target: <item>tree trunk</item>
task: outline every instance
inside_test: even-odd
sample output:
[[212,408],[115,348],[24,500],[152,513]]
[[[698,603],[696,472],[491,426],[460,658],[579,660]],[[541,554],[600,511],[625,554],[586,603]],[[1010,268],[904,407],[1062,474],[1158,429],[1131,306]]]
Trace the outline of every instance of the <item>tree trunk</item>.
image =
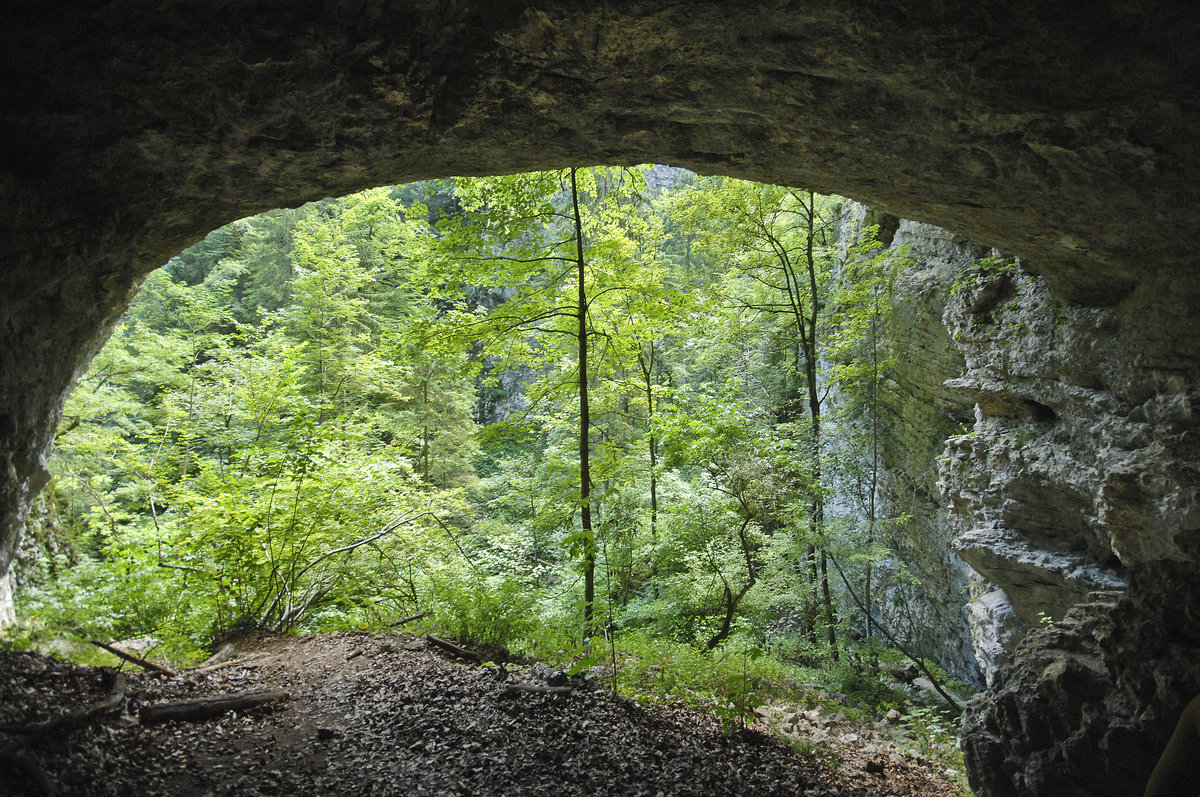
[[812,504],[812,524],[821,548],[820,563],[821,593],[828,639],[834,661],[839,659],[836,630],[836,616],[833,606],[826,559],[827,551],[824,523],[824,500],[820,488],[823,475],[821,443],[822,402],[818,377],[819,367],[817,338],[818,332],[818,315],[821,305],[815,255],[816,214],[814,192],[808,190],[805,216],[808,229],[805,250],[805,265],[808,282],[809,302],[806,333],[803,337],[806,379],[811,420],[813,469],[814,481],[817,485]]
[[648,436],[648,448],[650,467],[650,482],[649,486],[651,509],[650,521],[651,539],[656,545],[657,541],[657,518],[658,510],[657,487],[657,441],[653,431],[654,407],[652,376],[655,360],[654,344],[650,341],[648,357],[639,352],[639,362],[644,378],[647,406],[647,422],[651,430]]
[[232,711],[243,709],[272,702],[284,701],[290,699],[290,694],[285,691],[258,691],[216,696],[142,706],[138,715],[143,725],[176,720],[201,721]]
[[726,605],[721,627],[718,631],[706,644],[706,650],[713,650],[721,644],[729,635],[732,629],[732,623],[741,600],[743,599],[755,582],[752,578],[738,593],[734,594],[726,584],[724,588],[725,603]]
[[[422,431],[422,455],[423,475],[425,483],[427,487],[432,487],[430,475],[430,460],[431,432],[428,424],[424,424]],[[428,412],[429,403],[428,386],[428,379],[422,381],[422,413]]]
[[[747,514],[743,519],[739,532],[739,540],[747,570],[747,581],[735,595],[730,588],[728,582],[724,582],[725,613],[723,619],[721,628],[708,642],[706,646],[708,650],[713,650],[728,637],[732,629],[732,623],[741,601],[757,582],[757,570],[754,560],[754,553],[747,537],[747,531],[752,519],[747,508]],[[742,507],[746,509],[744,502]]]
[[870,414],[871,428],[871,458],[867,497],[868,521],[866,545],[866,564],[864,588],[864,598],[866,610],[866,639],[871,640],[874,624],[872,594],[872,548],[874,543],[876,526],[876,492],[878,484],[879,456],[879,425],[878,408],[879,358],[878,343],[879,299],[875,294],[870,329],[870,339],[872,363],[872,369],[868,391],[868,403],[867,410]]
[[590,489],[588,379],[587,297],[585,279],[585,265],[583,235],[576,176],[576,167],[570,169],[572,200],[576,241],[578,296],[577,303],[578,385],[580,414],[579,423],[580,499],[582,531],[584,544],[583,562],[584,572],[584,605],[583,609],[584,635],[589,636],[593,621],[595,594],[595,572],[596,550],[591,514]]

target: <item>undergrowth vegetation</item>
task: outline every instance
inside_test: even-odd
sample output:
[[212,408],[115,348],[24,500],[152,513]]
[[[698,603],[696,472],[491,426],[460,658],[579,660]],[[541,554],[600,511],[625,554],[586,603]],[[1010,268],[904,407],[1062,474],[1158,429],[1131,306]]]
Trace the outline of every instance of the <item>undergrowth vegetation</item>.
[[[888,546],[910,520],[879,505],[879,453],[888,433],[879,393],[893,366],[884,330],[903,253],[879,245],[872,229],[841,235],[842,200],[803,191],[654,168],[595,168],[491,178],[465,178],[387,188],[243,220],[217,231],[155,272],[67,402],[52,459],[53,480],[32,514],[18,572],[20,622],[3,633],[9,643],[91,657],[86,641],[152,637],[156,656],[185,663],[239,633],[405,628],[436,633],[499,655],[522,652],[592,674],[631,699],[693,702],[741,729],[763,703],[830,701],[865,721],[898,709],[932,756],[950,732],[952,721],[893,685],[904,655],[881,646],[891,620],[897,584],[912,578]],[[945,678],[923,661],[926,678]]]

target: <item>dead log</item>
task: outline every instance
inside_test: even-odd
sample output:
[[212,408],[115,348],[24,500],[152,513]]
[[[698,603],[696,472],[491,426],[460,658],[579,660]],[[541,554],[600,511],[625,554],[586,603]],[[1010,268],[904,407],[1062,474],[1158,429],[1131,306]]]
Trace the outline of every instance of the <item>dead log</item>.
[[126,651],[106,643],[94,640],[90,643],[99,647],[123,659],[139,666],[147,670],[159,673],[170,677],[174,677],[178,674],[172,670],[153,663]]
[[85,709],[38,722],[19,725],[12,724],[0,726],[0,731],[21,737],[0,748],[0,763],[6,764],[9,771],[24,771],[27,776],[36,783],[42,794],[51,797],[58,794],[57,784],[28,753],[28,748],[46,737],[58,735],[66,735],[74,730],[123,707],[128,686],[128,676],[106,669],[105,673],[112,673],[112,683],[106,696],[100,703]]
[[152,724],[169,721],[203,721],[232,711],[244,709],[268,703],[290,700],[290,693],[283,691],[256,691],[213,696],[182,701],[175,701],[144,706],[139,710],[139,718],[143,724]]
[[444,650],[462,658],[478,662],[484,661],[483,656],[470,650],[461,647],[432,635],[426,635],[425,638],[429,643]]
[[22,724],[12,724],[0,726],[0,732],[27,737],[22,745],[27,745],[37,738],[68,733],[91,722],[95,719],[120,708],[123,704],[128,686],[128,677],[122,673],[114,673],[113,681],[105,698],[99,703],[84,709],[37,722]]
[[181,672],[182,675],[190,675],[205,674],[223,669],[241,666],[248,668],[254,668],[262,666],[263,662],[257,661],[268,656],[271,654],[264,652],[260,652],[247,655],[243,657],[206,666],[202,666],[187,670]]
[[389,624],[389,627],[394,628],[401,627],[430,615],[428,611],[424,611],[404,618]]
[[528,693],[561,696],[571,694],[573,690],[570,686],[552,686],[537,684],[506,684],[504,688],[505,693],[509,694]]

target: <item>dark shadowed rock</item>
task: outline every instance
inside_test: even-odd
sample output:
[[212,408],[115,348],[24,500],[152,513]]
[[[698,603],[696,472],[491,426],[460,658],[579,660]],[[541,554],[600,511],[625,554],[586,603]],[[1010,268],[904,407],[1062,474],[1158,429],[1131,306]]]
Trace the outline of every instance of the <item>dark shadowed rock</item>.
[[987,797],[1017,797],[1021,795],[1060,795],[1067,797],[1139,795],[1183,708],[1200,690],[1200,677],[1194,665],[1200,655],[1200,590],[1189,567],[1171,565],[1151,569],[1137,568],[1125,593],[1095,593],[1089,601],[1072,609],[1064,619],[1028,637],[1018,648],[1012,666],[1000,670],[990,690],[978,696],[963,716],[963,746],[973,789]]

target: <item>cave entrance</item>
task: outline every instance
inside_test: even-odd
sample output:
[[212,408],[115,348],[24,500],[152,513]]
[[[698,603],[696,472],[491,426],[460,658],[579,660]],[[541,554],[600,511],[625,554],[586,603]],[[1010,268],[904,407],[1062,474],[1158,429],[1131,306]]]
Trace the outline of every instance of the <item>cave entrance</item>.
[[[184,636],[204,619],[217,639],[250,628],[319,630],[437,615],[439,632],[490,650],[509,646],[579,602],[577,443],[570,443],[579,391],[561,391],[580,364],[552,322],[576,302],[570,269],[571,211],[566,171],[549,175],[404,185],[242,220],[209,235],[155,272],[68,404],[58,438],[58,476],[42,529],[92,525],[93,579],[116,567],[139,602],[136,617],[115,605],[99,614],[123,624],[89,636]],[[890,323],[908,260],[893,217],[880,235],[871,212],[854,203],[771,186],[706,178],[668,167],[580,170],[587,272],[591,413],[598,616],[613,633],[653,634],[711,649],[726,643],[769,647],[799,661],[879,659],[856,644],[882,636],[912,653],[945,658],[970,674],[965,629],[916,628],[911,616],[961,618],[962,607],[888,612],[889,603],[924,600],[906,587],[898,538],[914,531],[884,483],[882,450],[910,445],[882,431],[881,384],[896,379]],[[822,433],[818,458],[811,453],[814,413],[803,368],[810,335]],[[812,478],[837,484],[838,494],[814,510]],[[924,444],[936,455],[947,432],[930,431]],[[961,641],[925,652],[921,646],[957,635]],[[563,633],[552,622],[536,636]],[[512,228],[503,242],[491,230]]]
[[[1197,691],[1196,675],[1174,662],[1196,660],[1194,644],[1161,639],[1176,606],[1189,606],[1196,584],[1195,434],[1197,274],[1194,268],[1196,156],[1189,145],[1196,115],[1194,69],[1197,16],[1184,3],[1142,8],[1114,4],[1083,17],[1046,5],[984,1],[926,9],[811,5],[645,4],[423,4],[344,17],[335,6],[256,4],[175,7],[157,15],[126,3],[17,8],[1,31],[10,79],[5,81],[4,251],[13,261],[0,275],[0,570],[7,571],[37,490],[66,391],[129,301],[131,286],[196,235],[249,212],[437,174],[506,171],[609,160],[666,161],[778,183],[838,190],[913,218],[932,221],[1024,258],[1045,279],[1044,292],[1013,273],[970,292],[981,312],[961,315],[969,369],[957,388],[976,398],[984,420],[951,451],[971,478],[952,484],[956,502],[980,514],[970,533],[976,568],[1032,591],[1064,588],[1043,578],[1047,566],[1095,581],[1092,564],[1138,571],[1122,626],[1136,655],[1094,654],[1091,672],[1111,674],[1050,711],[1059,684],[1008,688],[1041,701],[990,725],[999,753],[975,768],[991,793],[1118,790],[1147,769],[1141,740],[1158,738],[1180,693]],[[1064,558],[1044,544],[1060,521],[1069,539]],[[1119,610],[1099,603],[1087,615],[1098,622]],[[1015,462],[1032,468],[1036,477],[1021,483]],[[1005,523],[1035,524],[1032,539]],[[1098,762],[1079,745],[1107,751]],[[1022,502],[1006,502],[1010,484]]]

